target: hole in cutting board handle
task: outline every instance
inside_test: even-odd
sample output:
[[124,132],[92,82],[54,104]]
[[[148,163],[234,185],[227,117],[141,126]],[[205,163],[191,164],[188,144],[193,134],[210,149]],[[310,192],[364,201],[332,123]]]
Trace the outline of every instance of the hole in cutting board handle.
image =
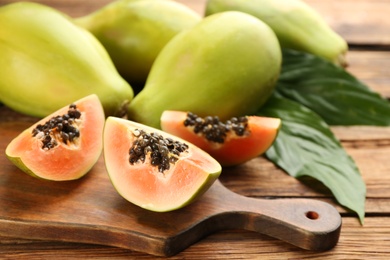
[[319,219],[320,215],[315,211],[308,211],[307,213],[306,211],[306,216],[308,219],[315,220]]

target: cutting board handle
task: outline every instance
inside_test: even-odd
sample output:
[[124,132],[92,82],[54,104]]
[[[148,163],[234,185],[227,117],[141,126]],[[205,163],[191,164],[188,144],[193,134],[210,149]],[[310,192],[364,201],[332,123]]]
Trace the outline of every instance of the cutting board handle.
[[339,212],[332,205],[318,200],[308,199],[258,199],[246,197],[235,193],[224,187],[220,182],[216,182],[214,188],[217,190],[220,203],[224,205],[217,214],[214,214],[212,222],[219,229],[243,229],[253,231],[279,239],[297,246],[304,249],[321,251],[330,249],[336,245],[338,241],[340,233],[342,221]]

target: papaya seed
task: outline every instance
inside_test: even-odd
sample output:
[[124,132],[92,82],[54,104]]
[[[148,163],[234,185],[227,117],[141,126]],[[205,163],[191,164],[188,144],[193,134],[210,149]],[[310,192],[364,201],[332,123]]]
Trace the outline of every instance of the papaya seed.
[[183,123],[185,127],[191,127],[194,132],[203,136],[208,140],[212,142],[220,143],[224,143],[225,140],[229,132],[233,132],[238,136],[243,136],[248,133],[248,118],[244,116],[240,117],[233,117],[230,119],[225,121],[225,123],[221,122],[218,116],[207,116],[203,118],[189,111],[186,118]]
[[131,147],[129,151],[129,163],[133,165],[138,162],[144,163],[146,156],[150,156],[150,165],[158,167],[159,172],[163,173],[165,171],[170,169],[170,165],[176,163],[181,153],[185,152],[190,148],[187,144],[176,141],[170,138],[166,138],[154,132],[148,133],[144,131],[136,128],[133,132],[133,136],[136,138]]
[[49,150],[57,146],[59,141],[65,144],[68,144],[68,142],[74,142],[76,138],[80,137],[80,132],[75,121],[81,117],[81,112],[77,108],[75,104],[70,104],[67,113],[63,115],[59,115],[51,118],[44,124],[40,124],[35,127],[32,131],[32,136],[37,138],[41,140],[42,144],[42,149]]

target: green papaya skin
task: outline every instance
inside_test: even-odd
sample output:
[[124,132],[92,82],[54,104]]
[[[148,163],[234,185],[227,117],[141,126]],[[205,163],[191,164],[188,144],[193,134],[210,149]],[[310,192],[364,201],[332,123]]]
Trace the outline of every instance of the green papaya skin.
[[2,102],[7,106],[21,113],[39,117],[43,117],[74,101],[91,94],[97,94],[104,108],[106,116],[117,115],[123,110],[123,106],[131,101],[134,94],[132,88],[117,72],[107,52],[94,36],[87,31],[75,25],[70,18],[56,10],[44,5],[28,2],[20,2],[0,7],[0,22],[1,26],[0,35],[0,94]]
[[88,30],[96,36],[108,52],[120,74],[133,86],[143,86],[152,65],[156,57],[161,50],[171,38],[183,30],[190,28],[199,22],[202,18],[199,14],[181,3],[167,0],[118,0],[86,16],[75,19],[75,23]]
[[346,66],[347,64],[345,56],[348,50],[348,45],[344,39],[329,27],[329,26],[318,13],[304,2],[300,0],[208,0],[206,4],[205,14],[206,16],[220,12],[235,10],[250,14],[258,18],[270,26],[276,34],[282,47],[294,49],[307,52],[321,57],[341,66]]
[[144,89],[134,98],[129,107],[128,116],[131,119],[153,127],[160,128],[160,116],[164,110],[190,111],[200,116],[214,115],[225,121],[235,116],[252,114],[260,108],[270,96],[274,88],[281,69],[281,50],[277,38],[272,30],[264,23],[252,16],[241,12],[232,11],[213,15],[205,18],[198,25],[175,36],[161,51],[152,67]]

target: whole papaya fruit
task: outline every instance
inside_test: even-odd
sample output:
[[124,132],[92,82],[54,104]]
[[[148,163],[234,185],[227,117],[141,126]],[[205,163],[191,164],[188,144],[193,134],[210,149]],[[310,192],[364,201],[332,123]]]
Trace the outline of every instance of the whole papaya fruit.
[[118,0],[86,16],[75,19],[75,22],[95,35],[104,46],[108,52],[120,74],[133,86],[143,86],[152,65],[157,55],[165,45],[174,36],[181,31],[192,27],[201,20],[201,16],[193,10],[182,4],[177,2],[166,0]]
[[164,110],[173,110],[190,111],[202,117],[209,115],[219,116],[222,121],[234,117],[253,113],[259,109],[272,93],[281,68],[281,50],[277,38],[272,30],[264,23],[258,19],[245,13],[232,11],[216,14],[205,18],[193,28],[184,31],[175,36],[161,51],[152,67],[144,88],[133,100],[129,106],[128,117],[134,120],[155,127],[160,127],[160,116]]
[[90,94],[97,94],[104,108],[106,115],[115,115],[123,109],[123,105],[130,102],[134,95],[131,87],[119,74],[115,68],[108,54],[96,38],[86,30],[77,26],[64,14],[50,7],[40,4],[29,2],[19,2],[0,7],[0,94],[2,102],[14,110],[33,116],[44,117],[64,106]]
[[317,12],[304,2],[300,0],[208,0],[206,4],[205,16],[221,12],[234,10],[248,13],[258,18],[270,26],[276,34],[282,47],[294,49],[307,52],[321,57],[341,66],[347,66],[345,55],[348,50],[348,46],[345,40],[332,29]]

